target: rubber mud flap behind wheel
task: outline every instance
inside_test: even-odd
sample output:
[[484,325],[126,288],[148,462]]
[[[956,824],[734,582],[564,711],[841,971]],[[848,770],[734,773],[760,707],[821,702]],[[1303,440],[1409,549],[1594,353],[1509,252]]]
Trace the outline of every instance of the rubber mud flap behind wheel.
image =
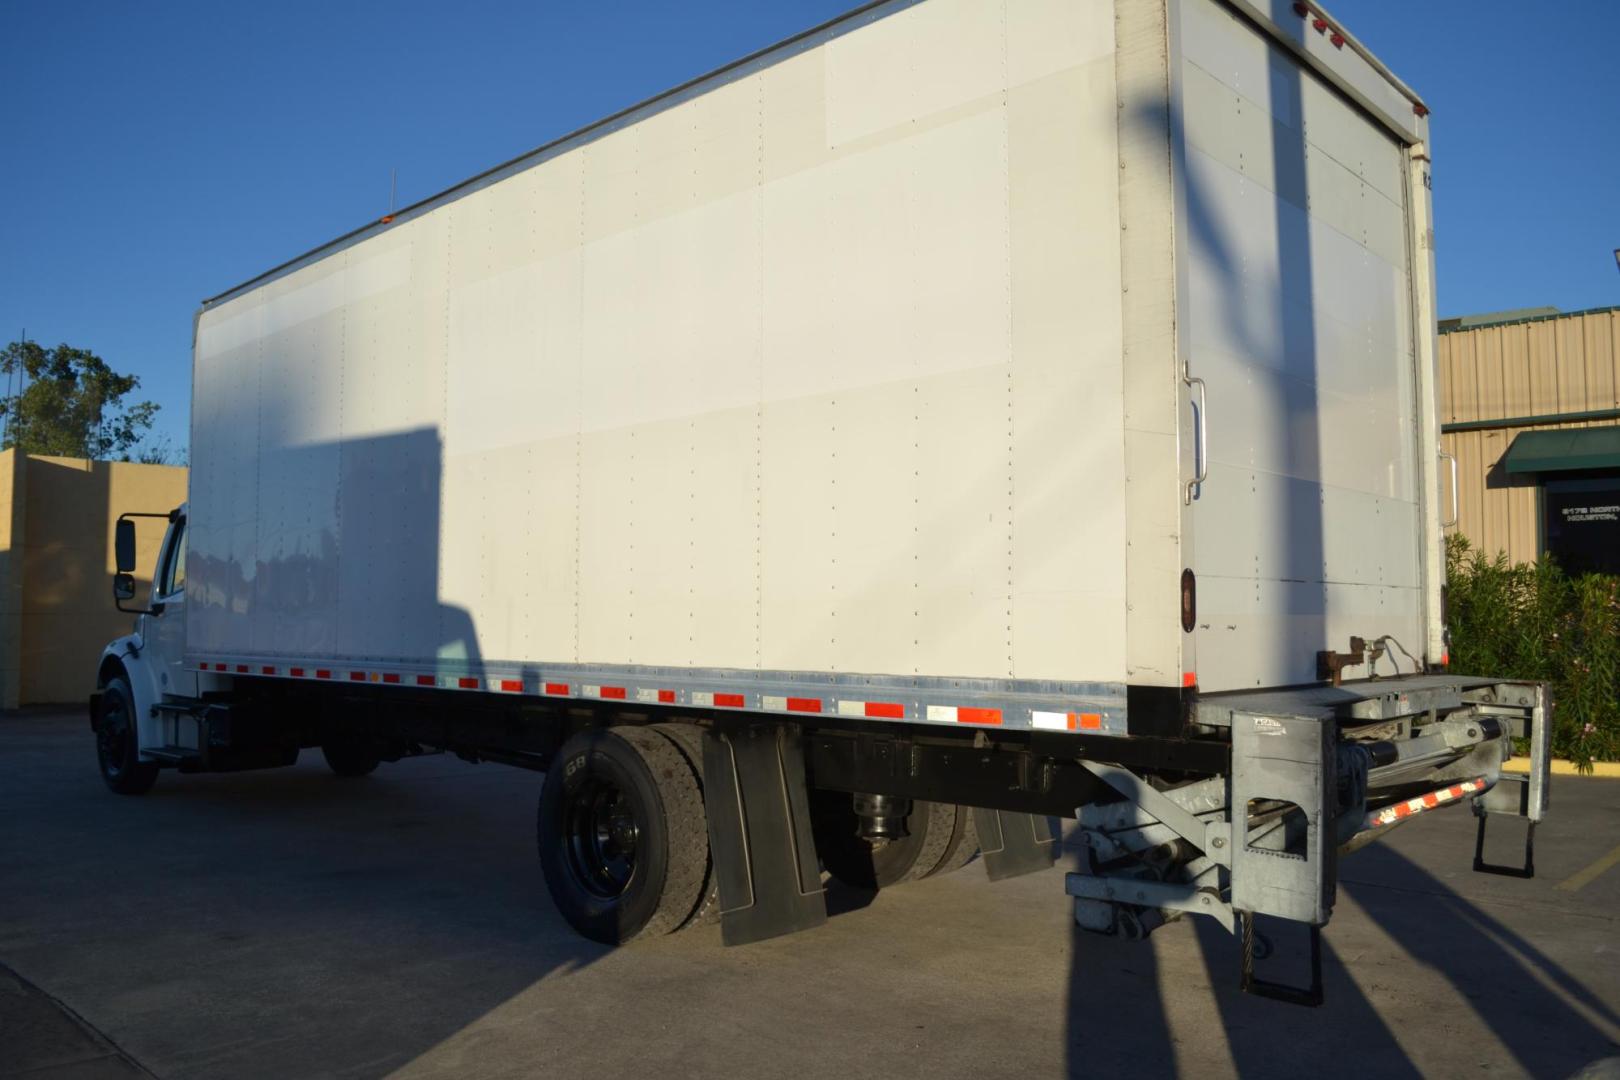
[[1049,868],[1055,862],[1056,850],[1055,838],[1049,820],[1043,815],[975,808],[973,813],[985,869],[990,880],[997,881]]
[[547,886],[562,916],[583,936],[609,945],[670,933],[684,925],[699,905],[708,877],[708,839],[701,794],[694,770],[672,740],[649,728],[625,726],[579,733],[567,742],[546,775],[539,802],[537,826],[539,853]]

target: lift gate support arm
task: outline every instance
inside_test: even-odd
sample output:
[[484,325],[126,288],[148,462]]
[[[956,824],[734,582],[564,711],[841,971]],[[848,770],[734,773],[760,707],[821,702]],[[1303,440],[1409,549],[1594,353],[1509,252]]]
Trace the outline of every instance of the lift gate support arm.
[[[1470,798],[1479,820],[1474,869],[1525,876],[1532,873],[1530,837],[1547,807],[1550,703],[1544,686],[1427,676],[1273,695],[1209,706],[1200,720],[1229,728],[1232,761],[1228,774],[1164,790],[1121,766],[1082,760],[1082,765],[1124,800],[1079,807],[1082,872],[1067,874],[1066,890],[1074,899],[1076,920],[1083,929],[1138,939],[1185,911],[1208,916],[1242,938],[1242,990],[1302,1005],[1322,1003],[1321,930],[1333,913],[1339,857],[1417,813]],[[1257,978],[1253,960],[1267,949],[1255,926],[1260,915],[1309,925],[1309,984],[1297,987]],[[1486,821],[1501,816],[1523,817],[1529,824],[1523,868],[1494,866],[1483,859]],[[1515,736],[1530,740],[1530,772],[1524,779],[1500,776],[1500,763]]]

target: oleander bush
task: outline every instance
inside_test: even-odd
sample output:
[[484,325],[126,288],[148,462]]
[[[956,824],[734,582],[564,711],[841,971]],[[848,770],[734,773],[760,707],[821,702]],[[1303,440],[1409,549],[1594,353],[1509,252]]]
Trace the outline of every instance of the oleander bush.
[[1556,756],[1570,758],[1586,772],[1594,761],[1620,759],[1620,576],[1597,574],[1570,577],[1548,556],[1534,563],[1510,564],[1504,552],[1489,558],[1459,535],[1447,541],[1447,627],[1450,639],[1450,670],[1465,674],[1493,675],[1551,683],[1554,692],[1553,749]]

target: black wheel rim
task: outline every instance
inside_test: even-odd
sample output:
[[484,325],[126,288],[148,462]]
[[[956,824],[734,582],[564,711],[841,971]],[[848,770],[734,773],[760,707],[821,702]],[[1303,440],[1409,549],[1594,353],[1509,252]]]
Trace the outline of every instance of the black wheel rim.
[[606,900],[616,899],[624,894],[635,876],[640,828],[629,800],[624,792],[609,780],[599,776],[589,776],[576,786],[566,808],[564,830],[567,843],[569,869],[581,887],[595,897]]
[[117,777],[122,772],[130,735],[129,717],[122,697],[116,694],[105,697],[101,719],[97,732],[98,753],[102,770],[110,777]]

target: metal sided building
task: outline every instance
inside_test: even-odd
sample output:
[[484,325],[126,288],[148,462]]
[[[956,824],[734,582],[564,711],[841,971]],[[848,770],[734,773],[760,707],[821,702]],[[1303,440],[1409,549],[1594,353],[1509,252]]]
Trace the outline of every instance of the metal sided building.
[[1439,338],[1442,444],[1457,460],[1456,523],[1447,532],[1459,532],[1487,554],[1503,551],[1516,563],[1552,553],[1567,570],[1620,573],[1620,306],[1567,313],[1547,310],[1442,320]]

